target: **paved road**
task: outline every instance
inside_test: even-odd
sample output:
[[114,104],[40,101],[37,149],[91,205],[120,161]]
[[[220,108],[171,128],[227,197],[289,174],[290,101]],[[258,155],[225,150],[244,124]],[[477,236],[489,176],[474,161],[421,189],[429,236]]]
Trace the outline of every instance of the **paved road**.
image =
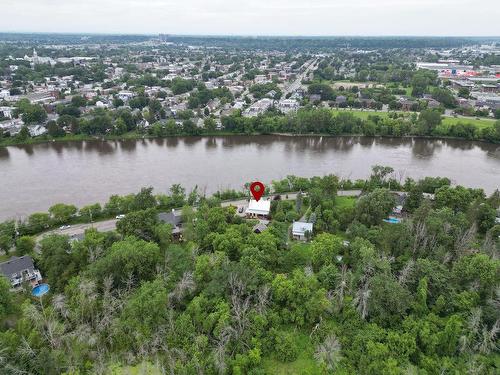
[[[57,229],[46,232],[37,237],[37,241],[39,241],[45,237],[52,234],[66,235],[72,237],[84,234],[85,230],[91,228],[95,228],[101,232],[111,231],[116,229],[117,218],[108,220],[85,224],[76,224],[67,229]],[[246,208],[248,201],[247,199],[241,199],[237,200],[227,201],[221,203],[222,207],[234,206],[238,208],[242,207]],[[338,196],[358,196],[361,194],[361,190],[342,190],[337,193]],[[297,193],[281,193],[281,199],[285,200],[295,200],[297,196]],[[277,194],[262,197],[262,199],[271,199]],[[176,214],[181,214],[181,209],[176,210]]]
[[305,70],[297,76],[297,77],[294,82],[293,82],[286,87],[283,92],[283,96],[284,96],[295,91],[301,87],[302,85],[302,80],[308,75],[311,70],[315,68],[317,61],[317,59],[311,59],[302,66],[306,66]]
[[57,229],[43,233],[37,237],[37,241],[38,241],[51,234],[67,235],[71,237],[77,236],[84,233],[87,229],[91,228],[95,228],[99,231],[103,232],[115,230],[116,228],[117,219],[112,219],[108,220],[91,223],[81,224],[76,224],[67,229]]

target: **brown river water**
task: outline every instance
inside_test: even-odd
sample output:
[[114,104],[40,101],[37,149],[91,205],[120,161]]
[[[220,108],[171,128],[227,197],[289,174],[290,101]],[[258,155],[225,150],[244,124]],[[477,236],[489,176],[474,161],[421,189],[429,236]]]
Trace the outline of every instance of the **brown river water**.
[[58,142],[0,148],[0,220],[24,217],[34,212],[45,211],[54,203],[70,203],[79,206],[97,202],[104,203],[110,195],[136,192],[143,186],[153,186],[157,193],[166,192],[173,183],[180,183],[189,190],[197,184],[202,192],[210,193],[227,188],[241,189],[246,181],[257,180],[267,183],[291,174],[307,177],[332,173],[344,178],[367,178],[373,164],[385,165],[394,167],[396,178],[403,180],[407,177],[440,176],[449,177],[453,183],[471,187],[479,187],[490,193],[500,186],[500,145],[458,140],[417,139],[353,137],[222,136],[218,137],[183,137],[149,140]]

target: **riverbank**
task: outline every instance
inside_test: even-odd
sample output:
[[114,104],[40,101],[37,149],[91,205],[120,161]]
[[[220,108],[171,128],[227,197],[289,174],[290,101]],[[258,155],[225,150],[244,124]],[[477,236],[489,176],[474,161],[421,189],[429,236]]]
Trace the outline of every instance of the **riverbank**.
[[67,135],[62,137],[52,138],[45,136],[41,136],[24,140],[18,140],[14,138],[7,138],[0,141],[0,147],[33,145],[46,143],[65,142],[98,141],[114,141],[135,140],[148,139],[152,140],[157,139],[166,139],[180,137],[190,137],[194,138],[222,136],[261,136],[272,135],[292,137],[354,137],[377,138],[414,139],[447,140],[454,140],[484,142],[490,144],[500,144],[500,142],[495,142],[484,139],[477,139],[460,137],[443,135],[399,135],[377,134],[371,135],[348,133],[339,134],[319,133],[301,133],[281,132],[261,133],[257,132],[247,133],[230,132],[226,131],[207,132],[197,135],[182,133],[160,137],[133,131],[122,135],[115,135],[93,136],[78,134],[80,135]]

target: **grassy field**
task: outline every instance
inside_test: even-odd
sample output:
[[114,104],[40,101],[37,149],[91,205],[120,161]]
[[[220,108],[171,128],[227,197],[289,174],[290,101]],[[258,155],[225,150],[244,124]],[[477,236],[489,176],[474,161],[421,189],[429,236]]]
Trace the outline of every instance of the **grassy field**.
[[385,118],[387,118],[390,112],[380,111],[355,110],[346,109],[346,110],[335,109],[331,109],[335,116],[336,115],[340,113],[350,113],[356,117],[366,120],[369,116],[373,116],[376,115]]
[[[447,128],[455,125],[459,123],[469,123],[481,128],[492,126],[497,120],[488,118],[465,117],[443,117],[441,126]],[[332,109],[332,111],[335,115],[341,113],[350,113],[356,117],[366,120],[370,116],[376,115],[386,119],[390,114],[395,112],[376,111],[358,110],[346,110]],[[397,113],[409,116],[414,112],[407,112],[397,111]]]
[[147,362],[142,363],[135,366],[125,366],[113,365],[108,368],[108,373],[112,375],[160,375],[164,373],[157,367]]
[[479,118],[479,119],[474,117],[466,118],[461,118],[443,117],[442,124],[440,125],[448,128],[455,125],[459,123],[465,123],[463,124],[469,123],[474,125],[480,128],[490,127],[494,124],[496,120],[495,119]]
[[354,197],[337,196],[335,199],[335,206],[339,208],[350,207],[354,207],[356,202],[356,198]]
[[297,333],[298,339],[297,343],[299,350],[299,356],[294,362],[285,363],[273,357],[263,358],[263,366],[267,374],[282,375],[320,375],[321,372],[313,357],[314,349],[308,335],[301,333]]

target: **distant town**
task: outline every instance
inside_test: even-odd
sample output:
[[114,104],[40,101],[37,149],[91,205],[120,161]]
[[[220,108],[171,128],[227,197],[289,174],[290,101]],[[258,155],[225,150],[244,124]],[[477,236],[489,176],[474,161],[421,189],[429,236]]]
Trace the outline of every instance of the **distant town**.
[[[408,135],[448,135],[476,139],[496,140],[493,118],[500,118],[500,42],[493,40],[415,41],[392,41],[341,40],[331,43],[327,40],[302,40],[298,43],[287,43],[287,38],[266,40],[257,46],[251,38],[186,38],[164,35],[137,38],[117,37],[97,42],[86,36],[29,36],[0,38],[0,142],[21,143],[33,138],[46,140],[81,135],[94,137],[134,135],[139,136],[196,135],[220,132],[286,132],[287,126],[268,126],[260,120],[269,116],[294,118],[299,110],[308,111],[327,108],[337,115],[343,111],[365,120],[368,114],[397,118],[399,126],[410,123],[410,128],[418,126],[418,119],[410,115],[433,110],[442,116],[447,129],[407,130]],[[395,129],[384,134],[384,125],[375,120],[376,130],[370,130],[370,123],[357,132],[365,135],[399,135]],[[337,130],[317,130],[336,134],[349,132],[345,128]],[[304,132],[317,132],[311,124]],[[295,126],[292,132],[303,132]]]

